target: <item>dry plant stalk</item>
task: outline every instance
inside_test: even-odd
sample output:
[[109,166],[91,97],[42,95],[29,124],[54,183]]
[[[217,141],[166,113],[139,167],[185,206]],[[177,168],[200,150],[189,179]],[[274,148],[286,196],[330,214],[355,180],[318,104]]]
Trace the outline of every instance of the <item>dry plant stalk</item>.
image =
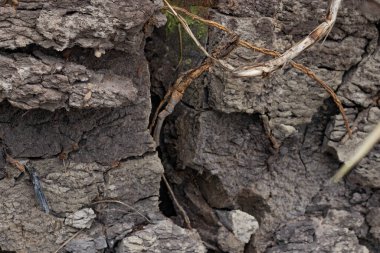
[[175,205],[175,206],[180,213],[184,220],[184,222],[186,226],[186,228],[191,229],[192,229],[191,223],[189,217],[184,209],[180,204],[177,199],[170,185],[165,176],[164,174],[162,177],[165,184],[173,201]]
[[[314,80],[330,95],[334,102],[337,106],[343,118],[345,126],[350,137],[352,136],[352,131],[349,125],[349,121],[346,115],[342,104],[340,100],[332,88],[316,75],[312,70],[301,64],[297,63],[292,60],[288,61],[292,67],[301,72],[307,75]],[[173,6],[172,8],[179,12],[183,13],[193,19],[201,22],[209,26],[214,27],[225,32],[231,34],[235,34],[226,27],[214,21],[208,20],[198,16],[182,8]],[[281,54],[277,51],[264,48],[255,45],[245,40],[239,39],[238,43],[240,47],[241,46],[261,53],[267,55],[274,57],[281,57]]]
[[60,246],[56,251],[53,252],[56,253],[57,253],[64,248],[67,244],[78,236],[83,230],[84,229],[81,229],[78,231],[72,236],[63,243]]
[[26,171],[25,166],[22,164],[17,160],[13,158],[9,155],[6,152],[5,157],[6,161],[13,166],[18,169],[21,173],[25,173]]
[[[187,88],[189,87],[193,80],[197,79],[199,76],[208,71],[211,65],[211,61],[207,61],[203,63],[203,64],[196,68],[186,72],[178,78],[175,84],[169,89],[164,98],[159,105],[153,118],[150,128],[151,130],[155,124],[157,119],[157,123],[154,129],[153,137],[155,141],[157,146],[159,145],[160,134],[163,123],[167,116],[168,116],[173,112],[175,107],[182,98]],[[167,106],[160,112],[159,111],[166,102]]]
[[341,4],[342,0],[331,0],[329,6],[327,14],[324,22],[317,27],[305,38],[293,46],[280,56],[279,57],[264,63],[258,64],[251,66],[246,66],[235,70],[235,75],[242,77],[248,77],[261,76],[266,75],[280,68],[302,53],[304,51],[328,35],[332,28],[336,20],[339,8]]
[[169,4],[167,0],[164,0],[164,2],[170,11],[170,13],[176,17],[179,22],[180,22],[184,29],[192,39],[195,43],[200,49],[207,57],[211,57],[207,51],[196,38],[192,31],[191,30],[185,19],[176,12],[173,7]]
[[365,157],[380,140],[380,121],[368,136],[367,136],[363,142],[358,148],[350,160],[344,163],[344,164],[334,176],[333,175],[332,181],[336,183],[337,182],[341,180],[356,164],[360,162],[361,159]]

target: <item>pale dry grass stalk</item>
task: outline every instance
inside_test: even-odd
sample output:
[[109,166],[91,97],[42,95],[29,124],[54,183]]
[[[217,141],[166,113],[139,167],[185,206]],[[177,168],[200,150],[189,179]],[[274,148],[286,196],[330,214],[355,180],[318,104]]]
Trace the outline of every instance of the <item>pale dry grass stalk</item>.
[[344,163],[344,164],[334,176],[333,175],[332,181],[336,183],[337,182],[341,180],[345,175],[349,173],[351,169],[365,157],[380,140],[380,121],[368,136],[367,136],[363,142],[357,149],[350,160]]

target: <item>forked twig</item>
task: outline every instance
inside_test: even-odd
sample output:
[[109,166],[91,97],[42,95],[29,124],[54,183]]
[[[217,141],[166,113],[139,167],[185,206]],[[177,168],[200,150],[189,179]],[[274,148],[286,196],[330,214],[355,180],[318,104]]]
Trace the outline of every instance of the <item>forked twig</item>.
[[[332,98],[334,102],[337,106],[343,118],[345,126],[350,137],[352,136],[352,131],[349,125],[349,121],[347,117],[341,102],[340,100],[333,90],[310,69],[303,65],[290,60],[289,62],[291,66],[297,70],[302,72],[307,75],[311,78],[315,80]],[[193,19],[201,22],[207,24],[205,25],[211,26],[230,34],[235,34],[231,30],[224,26],[214,21],[208,20],[201,17],[190,12],[185,9],[178,7],[171,7],[179,12],[183,13]],[[257,46],[245,40],[239,39],[238,44],[243,47],[274,57],[281,57],[280,53],[276,51]]]

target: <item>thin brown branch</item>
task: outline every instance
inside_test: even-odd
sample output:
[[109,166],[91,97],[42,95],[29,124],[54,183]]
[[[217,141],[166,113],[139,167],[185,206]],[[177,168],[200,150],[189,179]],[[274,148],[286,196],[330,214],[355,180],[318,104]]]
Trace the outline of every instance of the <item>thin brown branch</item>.
[[[212,51],[212,58],[207,58],[203,61],[201,65],[186,72],[180,75],[176,82],[168,91],[155,113],[151,123],[150,130],[155,126],[153,136],[157,146],[159,146],[161,129],[164,121],[174,110],[175,106],[180,102],[186,90],[191,84],[194,80],[201,76],[203,73],[207,72],[214,63],[220,63],[222,58],[228,55],[231,51],[235,49],[237,45],[238,36],[234,34],[228,36],[226,40],[221,41],[216,48]],[[160,113],[159,111],[164,104],[167,103],[164,109]],[[157,119],[157,124],[155,124]],[[217,61],[213,60],[216,59]]]
[[182,206],[181,206],[176,197],[170,185],[165,176],[166,175],[162,175],[162,177],[166,186],[173,201],[175,206],[180,213],[181,216],[183,217],[184,221],[185,224],[188,229],[192,229],[190,220],[186,212]]

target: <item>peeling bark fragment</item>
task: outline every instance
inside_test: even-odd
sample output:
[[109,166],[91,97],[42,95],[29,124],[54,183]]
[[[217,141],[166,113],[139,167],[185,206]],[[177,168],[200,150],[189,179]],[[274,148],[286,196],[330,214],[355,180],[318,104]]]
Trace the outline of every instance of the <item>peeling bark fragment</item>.
[[80,210],[79,210],[66,218],[64,223],[67,225],[80,229],[85,228],[90,228],[96,216],[94,212],[91,208],[85,208]]
[[[62,108],[110,108],[133,105],[141,102],[140,96],[147,93],[146,87],[142,86],[140,82],[148,79],[140,77],[139,83],[134,82],[134,80],[129,76],[117,74],[111,70],[97,71],[92,70],[87,67],[71,62],[67,62],[62,59],[49,56],[37,51],[37,58],[29,55],[22,54],[0,55],[0,101],[7,99],[12,105],[27,110],[39,108],[52,111]],[[144,67],[130,65],[131,68]],[[140,64],[146,64],[144,61]]]
[[10,150],[14,157],[47,158],[57,156],[62,152],[70,151],[68,155],[70,159],[82,162],[101,162],[107,164],[127,158],[131,156],[139,156],[154,149],[154,144],[150,135],[147,129],[148,122],[148,112],[145,105],[131,106],[127,108],[106,109],[94,110],[73,110],[69,111],[63,110],[52,112],[41,110],[35,110],[25,111],[16,109],[8,104],[2,103],[0,106],[0,136],[2,136],[3,142]]
[[244,244],[248,243],[252,236],[256,231],[259,227],[259,223],[257,221],[253,216],[239,210],[233,210],[231,211],[216,211],[219,218],[220,222],[222,222],[225,227],[233,233],[236,238]]
[[36,44],[46,48],[53,48],[60,51],[77,45],[84,48],[88,48],[117,49],[125,51],[139,51],[144,43],[145,36],[143,27],[153,15],[157,16],[162,15],[158,10],[162,5],[162,1],[153,1],[145,0],[137,2],[135,1],[111,1],[107,0],[97,1],[39,1],[20,1],[17,12],[10,8],[0,7],[0,34],[2,39],[0,43],[0,48],[13,49],[27,46],[31,44]]

